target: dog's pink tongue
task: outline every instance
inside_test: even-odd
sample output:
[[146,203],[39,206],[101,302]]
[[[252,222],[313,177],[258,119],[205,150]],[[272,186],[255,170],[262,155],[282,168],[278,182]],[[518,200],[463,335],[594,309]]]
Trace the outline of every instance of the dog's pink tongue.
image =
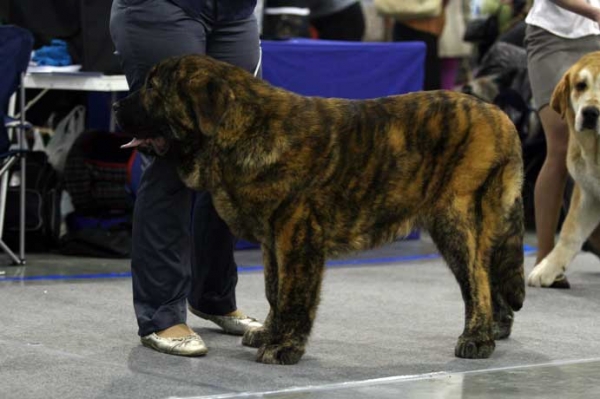
[[135,138],[133,138],[130,142],[123,145],[119,148],[131,148],[136,147],[143,143],[145,141]]

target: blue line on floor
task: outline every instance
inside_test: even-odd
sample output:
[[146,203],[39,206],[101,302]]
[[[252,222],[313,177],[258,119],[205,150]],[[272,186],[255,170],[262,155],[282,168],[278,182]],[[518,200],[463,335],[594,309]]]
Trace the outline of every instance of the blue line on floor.
[[65,280],[73,280],[96,279],[128,278],[132,277],[131,276],[131,272],[124,272],[120,273],[107,273],[85,274],[63,275],[50,275],[28,276],[18,276],[4,277],[0,276],[0,282],[7,281],[30,281]]
[[[331,268],[342,267],[351,267],[365,265],[382,264],[423,260],[442,258],[439,254],[435,254],[413,255],[394,257],[339,260],[335,260],[326,262],[326,266]],[[131,272],[122,272],[120,273],[107,273],[85,274],[63,275],[18,276],[4,277],[0,276],[0,282],[7,281],[40,281],[73,280],[105,279],[126,278],[131,278]],[[260,271],[264,269],[262,265],[238,266],[238,272],[242,273]],[[535,252],[535,248],[525,244],[524,249],[526,255]]]
[[[338,260],[328,261],[326,262],[326,266],[331,268],[342,267],[350,267],[373,264],[385,264],[390,263],[414,261],[441,258],[441,256],[437,253],[435,254],[413,255],[397,257],[374,258]],[[238,272],[250,272],[263,270],[263,265],[244,265],[238,267]]]
[[[435,253],[434,254],[412,255],[396,257],[372,258],[339,260],[327,261],[326,266],[331,268],[340,267],[349,267],[373,264],[383,264],[401,262],[415,261],[441,258],[441,254]],[[246,266],[239,266],[239,272],[247,272],[264,270],[262,265],[248,265]],[[536,251],[536,248],[524,244],[524,251],[526,255],[528,255]]]

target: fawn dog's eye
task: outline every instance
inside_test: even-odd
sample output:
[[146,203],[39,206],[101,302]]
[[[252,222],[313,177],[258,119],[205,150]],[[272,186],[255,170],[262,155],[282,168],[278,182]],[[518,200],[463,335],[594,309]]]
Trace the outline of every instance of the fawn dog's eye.
[[587,87],[587,83],[585,81],[581,81],[577,83],[576,82],[575,89],[578,91],[584,91]]

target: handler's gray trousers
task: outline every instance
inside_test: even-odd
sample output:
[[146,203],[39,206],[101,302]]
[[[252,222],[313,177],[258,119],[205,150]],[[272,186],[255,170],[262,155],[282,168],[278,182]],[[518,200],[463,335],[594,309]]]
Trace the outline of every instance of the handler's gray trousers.
[[[132,278],[134,306],[141,337],[186,321],[186,300],[196,309],[209,314],[223,315],[236,309],[235,288],[237,281],[237,267],[233,257],[234,239],[226,225],[217,214],[208,193],[194,193],[185,187],[178,177],[173,163],[164,159],[148,157],[137,195],[133,218]],[[165,58],[193,53],[206,54],[254,72],[259,62],[260,50],[258,27],[255,17],[251,15],[242,20],[224,21],[217,14],[214,0],[208,1],[200,18],[192,18],[176,5],[167,0],[113,0],[110,24],[111,34],[122,63],[131,91],[138,90],[143,84],[147,73],[152,66]]]

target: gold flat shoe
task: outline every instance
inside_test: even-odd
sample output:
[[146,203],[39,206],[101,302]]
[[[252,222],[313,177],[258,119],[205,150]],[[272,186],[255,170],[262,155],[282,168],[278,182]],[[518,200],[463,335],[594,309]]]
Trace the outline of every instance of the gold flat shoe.
[[155,333],[154,333],[141,337],[141,343],[145,346],[153,349],[159,352],[175,355],[193,357],[206,355],[208,349],[200,336],[194,333],[185,337],[173,338],[160,337]]
[[200,318],[211,321],[223,329],[224,333],[235,335],[244,335],[245,332],[250,329],[262,327],[262,323],[256,319],[248,316],[224,316],[210,315],[202,312],[190,306],[188,306],[189,311]]

